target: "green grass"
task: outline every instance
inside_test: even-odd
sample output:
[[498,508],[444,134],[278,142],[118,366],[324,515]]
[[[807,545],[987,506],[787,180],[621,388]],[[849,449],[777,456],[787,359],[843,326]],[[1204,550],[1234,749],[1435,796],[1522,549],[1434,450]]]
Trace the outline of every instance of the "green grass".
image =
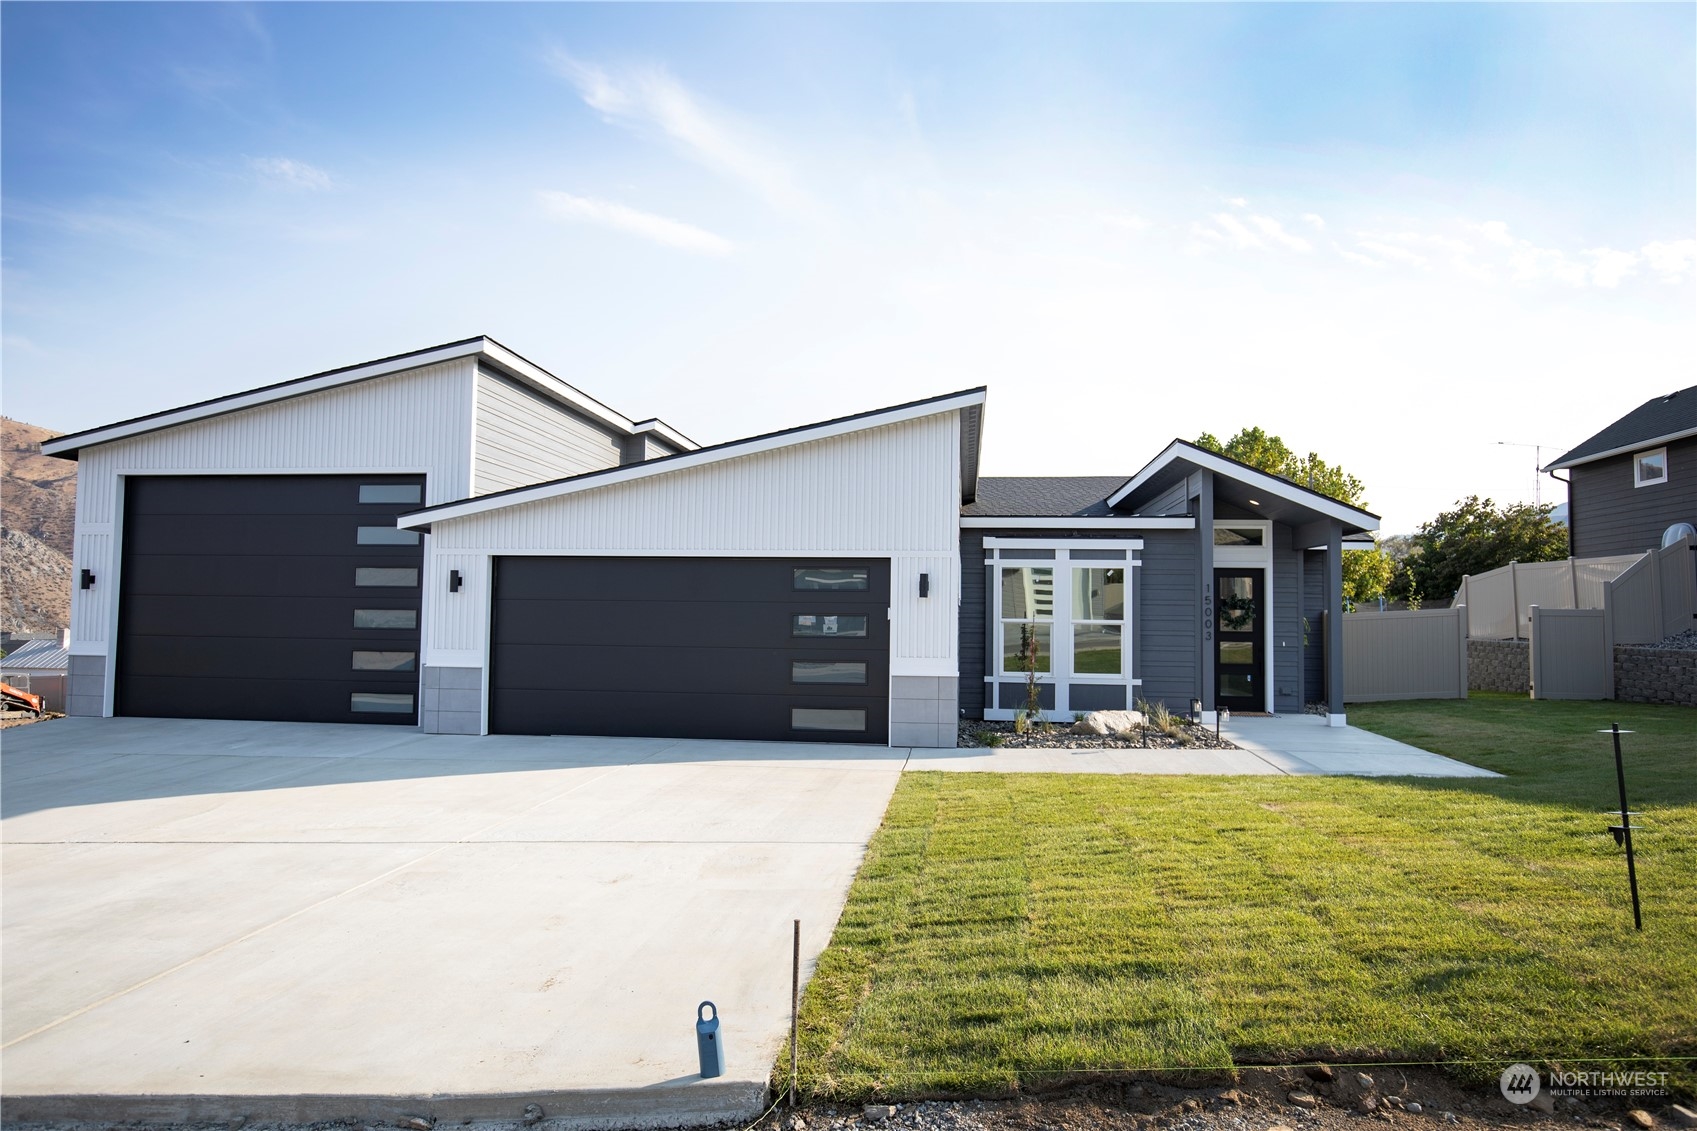
[[[1225,1066],[1312,1058],[1447,1061],[1461,1074],[1483,1079],[1514,1058],[1570,1065],[1585,1059],[1697,1054],[1697,712],[1678,708],[1478,696],[1470,700],[1354,706],[1350,722],[1505,773],[1493,780],[910,774],[903,777],[805,997],[801,1017],[803,1091],[842,1098],[996,1092],[1098,1073]],[[1593,732],[1614,720],[1628,728],[1628,785],[1645,831],[1636,842],[1646,930],[1632,931],[1623,857],[1605,831],[1616,788],[1608,738]]]

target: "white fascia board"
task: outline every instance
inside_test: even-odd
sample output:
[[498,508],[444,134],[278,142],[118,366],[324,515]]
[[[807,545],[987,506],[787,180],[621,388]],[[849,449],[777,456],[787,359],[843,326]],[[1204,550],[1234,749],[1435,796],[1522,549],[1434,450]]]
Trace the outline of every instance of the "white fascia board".
[[575,411],[626,435],[636,435],[637,427],[635,422],[495,342],[485,339],[480,354],[505,369],[549,398],[566,405]]
[[1183,530],[1195,528],[1196,520],[1192,517],[1181,516],[1125,517],[1098,517],[1082,518],[965,516],[960,519],[961,528],[998,529],[1060,530]]
[[73,434],[42,442],[42,453],[48,455],[93,446],[334,388],[351,383],[425,367],[456,359],[475,356],[485,351],[486,339],[474,339],[466,342],[325,374],[318,377],[230,396],[89,431]]
[[1638,441],[1628,445],[1581,457],[1572,461],[1565,460],[1556,462],[1546,466],[1543,471],[1547,472],[1574,467],[1616,456],[1658,447],[1670,442],[1687,438],[1697,436],[1697,427],[1658,437]]
[[1174,459],[1181,457],[1218,474],[1249,484],[1259,490],[1338,520],[1372,530],[1378,530],[1378,519],[1369,513],[1308,491],[1270,474],[1245,467],[1208,451],[1175,441],[1147,466],[1108,498],[1108,505],[1114,506],[1161,471]]
[[947,398],[925,401],[909,406],[839,420],[721,445],[704,451],[695,451],[492,495],[478,497],[402,515],[395,520],[398,527],[415,528],[533,502],[555,498],[658,475],[687,470],[719,462],[950,412],[984,401],[983,391],[971,391]]
[[651,433],[683,451],[693,451],[701,446],[664,422],[656,418],[636,423],[632,429],[635,434]]

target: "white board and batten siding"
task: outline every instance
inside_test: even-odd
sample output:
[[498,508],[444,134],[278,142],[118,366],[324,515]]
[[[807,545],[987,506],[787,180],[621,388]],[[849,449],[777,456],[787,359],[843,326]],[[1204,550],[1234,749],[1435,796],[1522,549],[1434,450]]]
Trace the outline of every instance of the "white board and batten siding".
[[472,420],[474,361],[465,358],[313,393],[83,449],[78,455],[78,493],[74,569],[90,569],[97,581],[91,589],[72,587],[72,654],[109,656],[116,634],[122,516],[120,483],[123,476],[405,473],[427,475],[426,503],[432,504],[464,498],[472,481],[468,437]]
[[620,465],[624,440],[609,430],[505,377],[481,369],[477,372],[472,464],[471,495],[486,494]]
[[[432,587],[443,589],[447,569],[461,571],[462,590],[433,603],[434,614],[426,629],[426,665],[484,667],[487,644],[491,558],[498,555],[836,557],[888,557],[892,563],[892,676],[955,676],[958,670],[955,613],[960,587],[957,525],[959,505],[959,415],[952,411],[859,431],[434,523],[428,543]],[[929,597],[919,598],[919,574],[930,574]]]

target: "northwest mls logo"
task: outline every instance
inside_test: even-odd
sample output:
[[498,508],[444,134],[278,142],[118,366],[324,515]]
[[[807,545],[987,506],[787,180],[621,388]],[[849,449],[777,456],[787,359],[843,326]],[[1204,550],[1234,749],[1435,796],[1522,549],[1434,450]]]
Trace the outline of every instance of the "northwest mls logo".
[[1499,1084],[1501,1093],[1510,1103],[1521,1105],[1529,1103],[1537,1097],[1541,1088],[1541,1083],[1538,1073],[1530,1066],[1523,1063],[1517,1063],[1505,1068],[1500,1077]]

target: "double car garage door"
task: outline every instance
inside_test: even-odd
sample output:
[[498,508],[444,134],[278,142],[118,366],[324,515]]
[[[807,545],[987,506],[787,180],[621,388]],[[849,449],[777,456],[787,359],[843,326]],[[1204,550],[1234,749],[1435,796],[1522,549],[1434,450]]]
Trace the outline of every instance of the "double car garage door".
[[[131,477],[126,483],[117,680],[119,715],[410,724],[416,723],[423,561],[421,536],[394,528],[394,516],[422,504],[423,478],[398,476]],[[496,733],[561,734],[884,742],[888,732],[889,575],[887,561],[510,557],[496,560],[490,675],[490,729]]]
[[512,557],[497,559],[490,683],[490,729],[497,733],[580,734],[884,743],[888,733],[889,574],[887,561],[829,562],[757,559],[559,558]]

